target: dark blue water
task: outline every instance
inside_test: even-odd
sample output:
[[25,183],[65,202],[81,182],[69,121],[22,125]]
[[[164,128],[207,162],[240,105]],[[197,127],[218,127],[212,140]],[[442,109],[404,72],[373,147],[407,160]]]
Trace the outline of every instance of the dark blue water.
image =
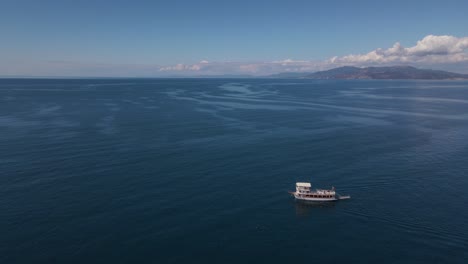
[[[241,80],[137,79],[91,80],[5,80],[0,80],[0,263],[254,263],[286,263],[307,261],[331,263],[468,263],[468,82],[384,81]],[[351,195],[353,199],[325,205],[296,203],[286,192],[293,189],[296,181],[311,181],[313,186],[327,188],[334,185],[340,193]]]

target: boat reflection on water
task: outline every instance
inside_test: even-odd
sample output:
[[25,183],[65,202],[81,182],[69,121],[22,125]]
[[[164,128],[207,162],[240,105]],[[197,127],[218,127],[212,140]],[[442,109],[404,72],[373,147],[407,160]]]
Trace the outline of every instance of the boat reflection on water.
[[315,210],[322,209],[320,210],[327,209],[332,209],[336,206],[336,202],[323,202],[311,201],[297,200],[293,203],[295,204],[296,214],[298,216],[306,216]]

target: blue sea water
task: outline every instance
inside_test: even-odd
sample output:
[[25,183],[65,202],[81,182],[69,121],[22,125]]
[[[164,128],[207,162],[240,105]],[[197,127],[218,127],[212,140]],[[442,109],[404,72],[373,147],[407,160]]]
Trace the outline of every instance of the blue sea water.
[[[87,80],[2,79],[0,83],[0,263],[289,263],[293,262],[356,263],[468,263],[468,81],[335,81],[256,79],[94,79]],[[323,188],[335,186],[339,193],[352,195],[352,199],[329,204],[307,204],[295,202],[286,191],[294,189],[295,181],[311,181],[313,186]]]

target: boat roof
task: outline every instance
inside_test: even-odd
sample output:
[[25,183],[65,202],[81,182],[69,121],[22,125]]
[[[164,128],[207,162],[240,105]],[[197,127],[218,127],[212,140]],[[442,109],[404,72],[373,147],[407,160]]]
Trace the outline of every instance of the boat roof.
[[297,181],[296,186],[301,187],[311,187],[311,184],[306,182],[298,182]]

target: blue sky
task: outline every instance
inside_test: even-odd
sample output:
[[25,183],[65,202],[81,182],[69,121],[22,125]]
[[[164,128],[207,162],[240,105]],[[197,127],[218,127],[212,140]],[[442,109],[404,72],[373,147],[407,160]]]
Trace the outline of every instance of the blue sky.
[[[244,73],[263,74],[285,70],[295,71],[320,69],[343,64],[368,64],[343,58],[351,54],[366,54],[379,48],[388,49],[398,42],[405,48],[413,47],[427,36],[450,36],[459,39],[450,43],[461,47],[462,53],[466,54],[464,40],[468,35],[468,1],[331,1],[221,1],[177,1],[87,1],[48,1],[0,0],[0,75],[97,76],[154,76],[177,73],[186,74],[199,74]],[[453,61],[432,58],[428,64],[426,60],[411,61],[407,59],[378,62],[412,64],[468,72],[464,58]],[[281,61],[291,66],[295,61],[304,67],[277,67]],[[329,62],[334,56],[339,57],[335,64]]]

